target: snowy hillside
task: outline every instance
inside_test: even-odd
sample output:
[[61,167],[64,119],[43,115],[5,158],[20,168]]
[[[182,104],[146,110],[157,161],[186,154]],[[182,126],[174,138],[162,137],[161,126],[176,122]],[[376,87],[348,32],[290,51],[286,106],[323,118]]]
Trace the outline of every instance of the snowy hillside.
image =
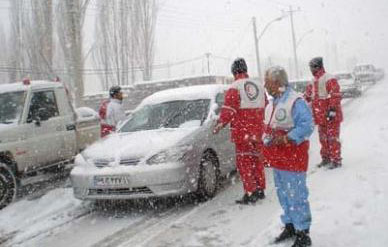
[[[268,188],[266,192],[268,198],[254,206],[235,205],[234,200],[240,197],[242,192],[241,183],[234,175],[213,200],[197,205],[184,202],[156,208],[140,208],[130,205],[125,209],[110,209],[106,211],[92,210],[89,203],[81,202],[73,198],[71,188],[58,188],[37,199],[32,200],[22,199],[0,211],[0,246],[149,246],[204,247],[247,246],[251,247],[272,246],[290,246],[292,242],[271,246],[271,241],[280,231],[281,226],[279,216],[281,212],[275,193],[270,169],[267,173]],[[308,182],[313,223],[311,229],[311,235],[314,247],[341,247],[345,246],[360,247],[381,247],[388,246],[388,235],[386,231],[388,224],[388,93],[388,81],[382,81],[366,91],[362,97],[344,102],[344,122],[342,126],[341,140],[343,147],[343,167],[335,170],[316,169],[315,165],[319,162],[319,147],[316,132],[312,138],[310,153],[310,164]]]

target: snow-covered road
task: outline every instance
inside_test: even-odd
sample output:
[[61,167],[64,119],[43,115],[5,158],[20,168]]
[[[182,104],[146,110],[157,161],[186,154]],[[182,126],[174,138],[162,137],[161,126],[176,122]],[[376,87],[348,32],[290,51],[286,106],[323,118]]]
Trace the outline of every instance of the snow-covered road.
[[[119,207],[97,210],[90,204],[73,198],[71,188],[56,188],[40,198],[32,200],[22,199],[6,208],[0,212],[0,246],[150,246],[154,247],[174,246],[178,247],[211,246],[269,246],[272,239],[280,230],[281,225],[279,220],[280,210],[274,190],[271,171],[267,170],[268,187],[266,199],[254,206],[235,205],[234,200],[240,197],[242,192],[241,182],[234,176],[225,183],[219,194],[213,200],[195,205],[188,200],[175,203],[162,201],[155,202],[154,207],[133,203],[125,203]],[[309,175],[308,180],[313,220],[311,235],[315,247],[320,246],[357,246],[380,247],[387,246],[388,236],[384,231],[388,226],[388,168],[387,164],[388,156],[388,82],[383,80],[366,91],[362,97],[344,103],[345,122],[342,126],[343,161],[344,167],[336,170],[317,170],[314,165],[319,162],[319,148],[316,132],[312,138]],[[275,245],[280,247],[292,245],[288,242],[282,245]]]

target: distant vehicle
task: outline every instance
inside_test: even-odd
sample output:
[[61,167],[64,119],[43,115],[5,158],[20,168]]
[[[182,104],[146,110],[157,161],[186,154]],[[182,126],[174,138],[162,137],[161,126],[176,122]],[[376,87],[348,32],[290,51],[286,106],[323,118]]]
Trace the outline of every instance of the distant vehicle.
[[343,98],[353,97],[357,97],[361,96],[362,92],[362,86],[360,82],[356,81],[353,77],[351,73],[345,72],[343,73],[336,73],[334,74],[340,86],[340,90]]
[[353,71],[353,73],[355,80],[361,83],[370,82],[374,83],[377,81],[376,76],[376,70],[373,64],[362,64],[360,65],[356,65]]
[[377,70],[376,68],[376,74],[375,72],[376,80],[378,81],[384,79],[385,75],[385,73],[383,69],[382,68],[378,68]]
[[99,118],[94,115],[89,108],[82,108],[75,111],[70,103],[67,93],[62,83],[58,82],[24,80],[20,82],[0,85],[0,209],[4,207],[14,199],[18,186],[27,178],[34,176],[40,171],[59,166],[73,159],[78,152],[99,138]]
[[216,193],[220,177],[226,175],[235,169],[234,146],[229,139],[229,128],[225,128],[217,135],[212,134],[215,119],[223,102],[226,85],[202,85],[160,91],[144,99],[118,131],[97,142],[89,147],[76,157],[75,165],[70,175],[75,197],[83,200],[128,199],[171,196],[194,192],[206,198],[213,197]]
[[289,81],[289,85],[296,91],[302,93],[304,93],[306,89],[307,84],[312,80],[306,79],[294,79],[296,80],[291,80]]

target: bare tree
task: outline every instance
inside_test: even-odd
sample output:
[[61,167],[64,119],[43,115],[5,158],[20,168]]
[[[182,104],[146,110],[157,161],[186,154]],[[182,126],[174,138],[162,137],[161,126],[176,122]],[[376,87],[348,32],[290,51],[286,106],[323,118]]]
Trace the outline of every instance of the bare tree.
[[53,73],[53,53],[54,49],[52,20],[53,14],[53,4],[52,0],[14,0],[9,2],[11,6],[10,17],[11,28],[10,43],[10,49],[14,52],[9,58],[10,81],[14,81],[20,79],[24,76],[28,76],[34,79],[48,78]]
[[[103,89],[107,90],[111,84],[121,85],[125,85],[129,84],[129,64],[133,56],[132,44],[133,42],[131,26],[132,27],[131,19],[132,11],[131,7],[133,0],[118,0],[116,1],[104,1],[99,7],[99,12],[96,24],[96,48],[93,54],[94,61],[96,68],[104,67],[104,70],[100,77],[103,84]],[[135,72],[131,71],[132,75]]]
[[139,53],[138,55],[140,64],[143,66],[143,80],[150,80],[152,77],[152,66],[154,59],[154,45],[155,29],[157,14],[157,6],[155,0],[135,0],[135,6],[136,22],[139,27],[139,34],[137,39],[139,46]]
[[7,37],[4,31],[3,26],[4,25],[0,24],[0,44],[2,44],[0,47],[0,84],[3,84],[8,82],[9,78],[8,68],[7,67],[9,66],[8,61],[9,56],[8,49],[7,50],[8,46]]
[[57,8],[57,16],[59,17],[57,23],[57,32],[59,41],[63,54],[65,62],[65,71],[67,76],[66,80],[70,82],[70,86],[75,102],[74,102],[77,107],[83,105],[83,101],[82,98],[84,94],[83,75],[83,67],[84,63],[83,52],[83,48],[82,29],[85,17],[85,12],[91,0],[67,0],[65,1],[59,1]]
[[22,0],[17,0],[13,1],[10,1],[10,17],[11,29],[10,44],[10,48],[13,52],[12,56],[9,57],[9,65],[12,69],[9,74],[9,80],[13,82],[20,78],[24,76],[21,70],[24,66],[25,62],[24,61],[24,57],[22,52],[23,48],[23,37],[22,33],[23,28],[22,21],[22,17],[24,4]]
[[53,4],[52,0],[31,0],[26,6],[26,10],[23,14],[23,34],[24,32],[23,50],[27,58],[27,65],[33,73],[31,75],[32,79],[46,79],[53,76],[53,54],[54,50],[53,31]]
[[152,73],[152,67],[154,56],[154,36],[156,16],[156,5],[154,0],[118,0],[116,1],[105,1],[100,4],[98,18],[96,24],[96,48],[93,54],[94,61],[96,68],[103,68],[105,73],[101,73],[100,77],[104,90],[107,90],[111,84],[126,85],[135,81],[136,72],[143,71],[143,79],[147,80],[151,79]]

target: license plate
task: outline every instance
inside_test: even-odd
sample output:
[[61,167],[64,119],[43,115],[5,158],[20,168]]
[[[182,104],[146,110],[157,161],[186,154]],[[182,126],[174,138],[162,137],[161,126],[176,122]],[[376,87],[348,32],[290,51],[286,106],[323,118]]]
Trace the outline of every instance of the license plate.
[[116,186],[125,185],[129,185],[130,181],[129,177],[127,176],[98,176],[94,177],[94,184],[97,186]]

